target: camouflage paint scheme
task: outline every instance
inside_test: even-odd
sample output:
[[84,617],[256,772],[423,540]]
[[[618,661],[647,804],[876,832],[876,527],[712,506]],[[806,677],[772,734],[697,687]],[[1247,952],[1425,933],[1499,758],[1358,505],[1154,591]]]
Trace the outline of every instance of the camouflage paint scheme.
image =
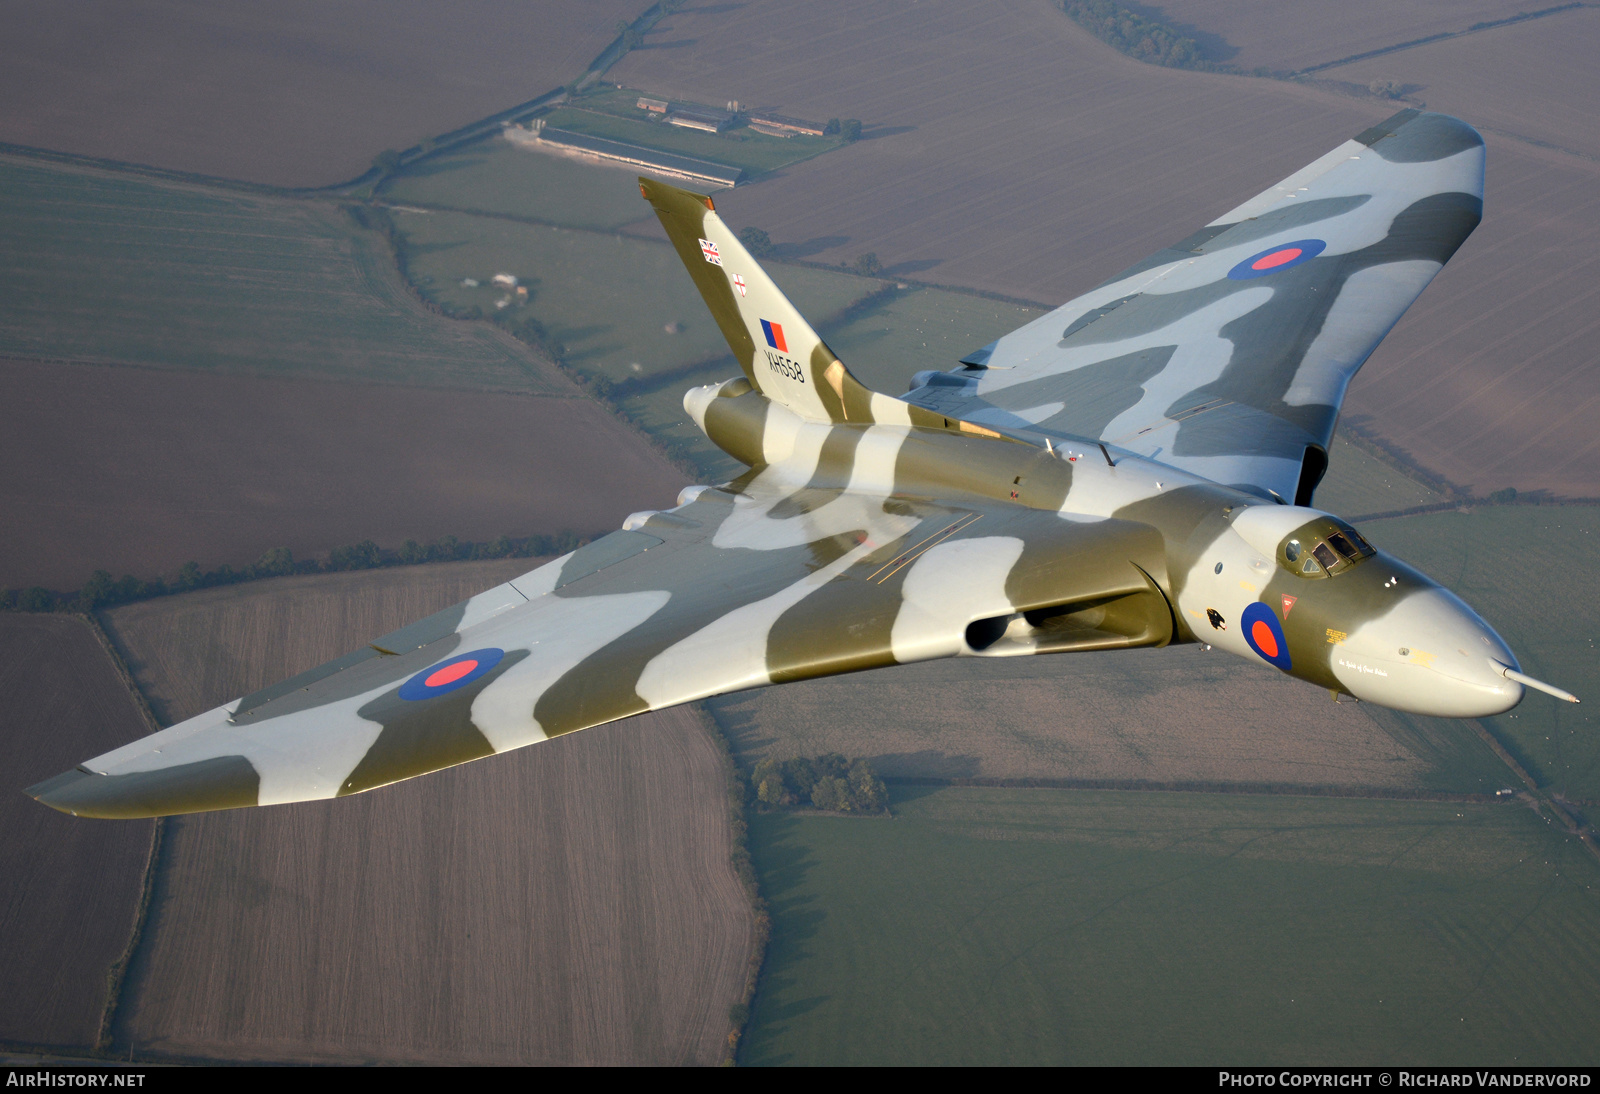
[[1513,653],[1466,605],[1417,570],[1370,549],[1350,526],[1308,507],[1348,379],[1480,220],[1484,149],[1477,132],[1453,118],[1407,111],[1342,146],[1168,250],[970,356],[954,373],[921,373],[904,399],[869,391],[856,381],[716,216],[711,199],[643,178],[639,181],[744,370],[740,378],[687,392],[684,406],[715,443],[750,467],[730,484],[685,489],[672,511],[634,514],[620,531],[332,663],[98,757],[28,791],[47,805],[83,816],[136,817],[343,796],[639,713],[739,689],[947,656],[1000,656],[1201,642],[1274,665],[1316,685],[1401,709],[1445,716],[1492,715],[1522,699]]

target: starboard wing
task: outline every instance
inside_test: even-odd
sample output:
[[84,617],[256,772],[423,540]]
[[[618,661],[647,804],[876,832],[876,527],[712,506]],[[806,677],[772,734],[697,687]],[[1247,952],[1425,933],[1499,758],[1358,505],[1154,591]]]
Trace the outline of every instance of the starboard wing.
[[104,754],[28,791],[45,805],[82,816],[139,817],[344,796],[646,711],[738,689],[964,653],[1004,654],[1162,644],[1173,634],[1170,610],[1154,579],[1165,577],[1161,537],[1147,525],[1115,520],[1077,524],[1049,512],[916,501],[833,489],[771,488],[754,472],[725,488],[707,488],[671,512],[636,516],[619,532],[317,669]]
[[1407,110],[1366,131],[1183,240],[964,359],[963,369],[937,375],[905,397],[910,403],[976,422],[1106,442],[1226,484],[1272,492],[1305,505],[1326,467],[1326,451],[1349,379],[1480,221],[1485,149],[1478,132],[1456,118]]

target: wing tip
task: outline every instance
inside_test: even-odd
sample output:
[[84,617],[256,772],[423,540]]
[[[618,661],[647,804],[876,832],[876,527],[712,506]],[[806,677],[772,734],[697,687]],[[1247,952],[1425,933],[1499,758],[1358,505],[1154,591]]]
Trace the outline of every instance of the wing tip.
[[226,756],[154,770],[114,775],[97,773],[78,767],[27,788],[24,792],[44,805],[70,815],[111,819],[134,819],[258,805],[260,776],[244,756]]
[[1356,135],[1354,141],[1372,149],[1385,159],[1395,162],[1423,162],[1443,159],[1471,148],[1484,146],[1482,137],[1471,125],[1450,115],[1424,111],[1417,108],[1406,108]]

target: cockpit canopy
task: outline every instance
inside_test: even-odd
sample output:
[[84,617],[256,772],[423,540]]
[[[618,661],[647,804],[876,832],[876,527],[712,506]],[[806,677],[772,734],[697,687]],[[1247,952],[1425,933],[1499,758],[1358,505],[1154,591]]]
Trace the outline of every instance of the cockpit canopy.
[[1279,564],[1302,578],[1320,578],[1335,576],[1373,556],[1377,552],[1351,525],[1332,517],[1321,517],[1298,528],[1283,540],[1277,551]]

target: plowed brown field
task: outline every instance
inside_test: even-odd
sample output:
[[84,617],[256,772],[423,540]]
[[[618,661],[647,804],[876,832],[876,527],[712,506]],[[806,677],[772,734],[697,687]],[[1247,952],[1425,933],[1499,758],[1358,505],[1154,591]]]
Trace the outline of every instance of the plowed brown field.
[[[116,1042],[150,1052],[233,1059],[509,1063],[715,1064],[725,1051],[729,1008],[742,994],[753,916],[732,872],[721,755],[691,711],[679,710],[634,719],[341,801],[201,815],[170,822],[152,917],[131,975]],[[110,614],[111,626],[143,686],[162,701],[165,718],[180,718],[341,653],[388,629],[496,583],[531,565],[525,560],[286,579],[131,605]]]
[[0,614],[0,770],[6,773],[0,788],[0,991],[0,1041],[20,1045],[86,1048],[95,1045],[106,1000],[108,970],[127,947],[141,893],[154,822],[84,821],[60,814],[26,797],[21,790],[148,732],[128,689],[93,631],[80,617]]
[[[866,122],[863,141],[717,199],[732,224],[761,226],[792,253],[838,263],[870,250],[894,273],[1049,302],[1070,298],[1231,208],[1391,111],[1397,104],[1357,100],[1277,81],[1163,69],[1126,58],[1096,40],[1043,0],[974,6],[950,0],[890,2],[863,9],[835,0],[803,5],[754,0],[734,10],[690,8],[666,18],[648,38],[684,42],[681,48],[631,53],[612,72],[631,85],[712,102],[733,98],[807,117],[858,116]],[[1592,420],[1600,383],[1581,346],[1595,313],[1589,259],[1600,247],[1600,224],[1586,204],[1600,178],[1600,166],[1491,135],[1486,221],[1352,385],[1349,406],[1375,430],[1437,474],[1484,492],[1508,485],[1572,496],[1600,496]],[[1520,30],[1482,34],[1515,43]]]
[[360,175],[380,150],[406,146],[530,99],[577,78],[615,36],[615,21],[635,19],[648,5],[641,0],[545,0],[534,6],[514,0],[469,0],[444,6],[412,0],[378,7],[355,0],[296,0],[265,6],[233,0],[210,3],[170,0],[133,5],[97,0],[58,9],[8,2],[0,47],[0,141],[284,186],[325,186]]
[[16,531],[0,539],[0,586],[78,587],[96,567],[146,577],[171,573],[191,558],[205,568],[246,565],[272,546],[285,545],[301,557],[370,538],[386,548],[451,535],[470,540],[572,531],[583,536],[613,528],[632,510],[669,505],[682,476],[602,406],[582,397],[560,398],[0,360],[0,506]]

